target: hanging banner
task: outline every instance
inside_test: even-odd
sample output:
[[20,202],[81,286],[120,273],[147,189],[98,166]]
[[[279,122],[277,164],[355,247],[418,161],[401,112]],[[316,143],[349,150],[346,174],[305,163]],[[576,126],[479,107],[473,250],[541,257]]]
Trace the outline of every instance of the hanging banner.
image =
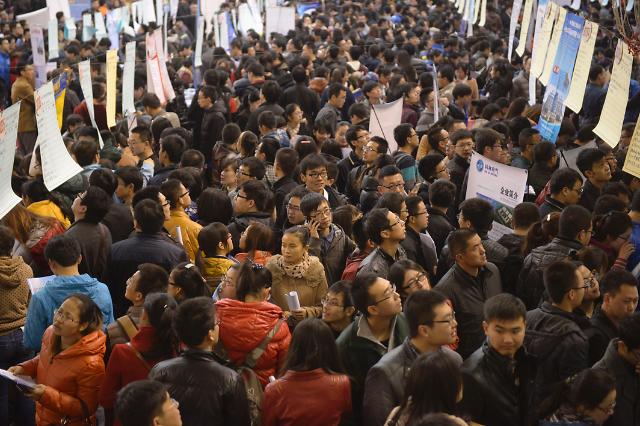
[[20,109],[21,102],[19,101],[0,113],[0,219],[4,217],[9,211],[22,201],[13,191],[11,185],[11,179],[16,148],[16,143]]
[[125,61],[123,73],[122,94],[122,111],[123,115],[127,116],[130,114],[135,112],[134,93],[135,58],[136,50],[136,41],[127,42],[125,49]]
[[197,25],[196,34],[196,46],[194,54],[194,67],[198,67],[202,66],[202,53],[204,34],[204,30],[205,20],[201,15],[196,18]]
[[508,53],[507,60],[511,62],[513,47],[513,45],[516,29],[522,6],[522,0],[515,0],[512,6],[510,21],[509,34],[508,49]]
[[67,84],[67,72],[62,72],[58,77],[53,80],[54,92],[58,125],[59,128],[62,129],[63,123],[63,117]]
[[560,43],[560,39],[562,34],[567,14],[567,11],[563,8],[559,8],[557,18],[554,24],[553,34],[550,41],[547,51],[544,64],[543,71],[539,78],[541,83],[546,87],[548,84],[553,70],[554,62]]
[[72,40],[76,39],[77,31],[77,29],[73,17],[72,17],[65,19],[64,28],[64,36],[65,40]]
[[630,142],[625,159],[625,162],[622,170],[640,179],[640,116],[636,124],[635,129]]
[[57,12],[63,12],[65,19],[71,18],[71,13],[70,9],[69,0],[47,0],[46,2],[47,8],[49,12],[49,19],[55,19]]
[[573,14],[569,14],[564,23],[560,40],[561,49],[558,49],[553,64],[553,70],[544,96],[541,117],[538,127],[542,138],[548,141],[555,143],[559,132],[565,109],[565,99],[568,94],[576,58],[580,43],[584,22],[584,18]]
[[613,69],[606,96],[599,122],[593,131],[597,135],[613,148],[618,145],[629,95],[629,90],[633,59],[628,47],[622,40],[618,40],[614,60]]
[[98,130],[100,148],[102,149],[104,145],[100,132],[95,120],[93,99],[92,80],[91,78],[90,61],[86,60],[79,63],[78,64],[79,81],[84,97],[92,126]]
[[369,132],[371,136],[379,136],[387,140],[389,148],[389,153],[394,153],[397,149],[397,143],[394,137],[394,129],[401,123],[403,103],[402,97],[394,102],[377,105],[372,105],[370,117]]
[[107,12],[106,21],[106,27],[109,39],[111,43],[110,49],[119,49],[119,44],[120,35],[122,18],[122,8],[116,8],[118,9],[111,10]]
[[58,23],[57,19],[49,20],[48,27],[48,38],[49,56],[49,60],[59,57],[59,51],[58,28]]
[[290,30],[295,30],[295,8],[291,7],[268,7],[266,10],[266,39],[269,39],[272,33],[277,33],[286,36]]
[[545,61],[545,56],[548,49],[554,22],[558,12],[557,6],[553,2],[549,2],[546,9],[539,32],[536,32],[534,43],[534,49],[532,54],[531,69],[530,74],[538,78],[543,72]]
[[82,32],[82,41],[87,42],[91,40],[95,32],[92,19],[92,15],[89,13],[84,13],[82,16],[82,25],[83,23]]
[[[542,25],[548,6],[548,0],[539,0],[536,11],[533,27],[534,36],[531,45],[531,68],[535,61],[540,61],[540,55],[544,53],[539,47]],[[529,79],[529,104],[533,106],[536,104],[536,99],[537,77],[530,68]]]
[[63,140],[57,124],[53,85],[51,82],[45,84],[34,92],[34,99],[36,116],[39,138],[39,145],[42,163],[41,164],[45,186],[49,191],[53,191],[59,186],[82,171],[82,168],[73,160],[66,147]]
[[33,64],[36,66],[46,66],[45,50],[44,37],[42,28],[38,26],[31,28],[30,35],[31,33],[31,43],[33,58]]
[[534,6],[534,0],[526,0],[524,8],[522,22],[520,30],[519,38],[519,42],[515,52],[518,56],[522,57],[525,51],[525,48],[529,31],[530,23],[531,18]]
[[101,13],[102,12],[95,12],[94,15],[95,35],[97,40],[108,37],[108,34],[106,28],[104,19]]
[[485,27],[486,20],[487,0],[482,0],[481,2],[480,15],[480,20],[478,25],[481,27]]
[[118,54],[116,49],[111,49],[107,51],[106,63],[107,85],[107,104],[106,109],[107,125],[110,128],[116,125],[115,113],[116,115],[116,86],[117,74]]
[[528,170],[505,165],[491,160],[475,152],[473,152],[470,164],[466,199],[478,197],[487,201],[493,206],[494,212],[493,228],[488,235],[490,239],[497,240],[504,234],[512,232],[511,226],[514,208],[524,200],[524,195],[527,184]]
[[576,113],[579,113],[582,107],[589,71],[593,56],[599,25],[590,21],[586,21],[584,27],[572,77],[570,89],[564,105]]
[[43,28],[47,27],[48,23],[50,19],[47,7],[31,12],[15,16],[16,21],[26,21],[30,29],[36,26]]

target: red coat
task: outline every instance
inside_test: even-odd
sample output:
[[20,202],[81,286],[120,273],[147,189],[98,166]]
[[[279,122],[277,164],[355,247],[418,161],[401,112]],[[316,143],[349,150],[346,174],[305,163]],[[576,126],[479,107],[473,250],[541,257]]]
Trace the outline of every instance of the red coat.
[[101,331],[95,331],[85,336],[72,346],[52,357],[54,338],[52,325],[45,332],[42,341],[41,353],[32,359],[21,364],[24,369],[24,374],[34,378],[38,384],[46,385],[46,389],[40,400],[36,404],[36,425],[43,426],[61,423],[62,418],[66,415],[70,417],[69,426],[84,426],[82,406],[79,399],[84,401],[95,423],[95,418],[94,414],[97,408],[99,388],[104,378],[105,368],[103,359],[106,348],[106,335]]
[[[238,366],[243,363],[248,353],[257,347],[282,316],[282,310],[277,306],[268,302],[250,303],[229,299],[223,299],[216,304],[217,312],[220,322],[220,330],[219,337],[231,361]],[[284,321],[277,332],[256,364],[254,370],[263,386],[267,385],[269,376],[275,376],[284,364],[291,337],[288,325]]]
[[349,379],[346,375],[330,374],[321,369],[316,369],[309,371],[301,372],[287,371],[284,376],[266,387],[262,404],[262,426],[286,426],[290,425],[319,426],[338,426],[344,413],[351,413],[351,388]]

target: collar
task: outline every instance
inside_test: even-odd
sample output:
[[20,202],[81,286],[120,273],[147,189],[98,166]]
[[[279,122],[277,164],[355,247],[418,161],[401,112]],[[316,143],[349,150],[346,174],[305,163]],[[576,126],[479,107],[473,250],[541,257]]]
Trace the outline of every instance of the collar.
[[396,344],[395,339],[395,330],[397,315],[393,317],[390,326],[391,329],[388,347],[386,347],[379,341],[376,338],[373,334],[364,315],[361,315],[357,321],[357,336],[375,343],[378,347],[383,349],[387,352],[394,348]]
[[565,204],[552,197],[551,195],[547,195],[546,197],[545,195],[545,202],[550,205],[559,210],[560,210],[564,209],[565,205]]
[[325,187],[323,190],[323,195],[326,200],[329,201],[329,194]]
[[363,164],[363,163],[362,159],[355,154],[355,151],[351,151],[348,157],[347,158],[354,167]]
[[455,154],[454,159],[454,163],[460,165],[464,167],[465,169],[469,167],[469,162],[465,159],[457,154]]
[[478,277],[474,277],[468,273],[456,263],[454,265],[454,273],[456,274],[465,281],[469,283],[478,284],[483,282],[487,278],[492,276],[494,274],[490,270],[485,267],[479,268],[479,272],[477,276]]

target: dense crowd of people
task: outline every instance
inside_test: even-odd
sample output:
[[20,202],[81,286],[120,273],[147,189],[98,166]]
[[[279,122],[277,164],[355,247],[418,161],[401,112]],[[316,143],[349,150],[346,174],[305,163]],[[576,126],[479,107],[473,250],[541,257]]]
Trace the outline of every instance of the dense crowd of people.
[[[121,32],[119,55],[124,60],[124,42],[137,40],[134,82],[135,120],[121,113],[123,69],[117,68],[117,126],[107,126],[106,55],[111,39],[69,39],[64,14],[58,13],[60,55],[46,79],[67,78],[60,127],[66,149],[83,171],[54,189],[45,185],[34,107],[36,76],[29,24],[14,17],[45,6],[42,0],[3,0],[0,12],[0,108],[21,101],[11,188],[22,199],[0,219],[0,368],[29,380],[18,384],[0,377],[0,425],[85,425],[160,426],[261,425],[519,425],[640,426],[640,315],[637,311],[640,255],[640,177],[621,171],[638,117],[638,69],[634,68],[621,140],[613,148],[593,134],[606,96],[614,52],[612,7],[583,1],[581,13],[601,25],[581,112],[566,111],[557,141],[543,141],[539,131],[543,86],[536,86],[538,104],[528,105],[531,53],[506,58],[511,3],[503,0],[487,3],[486,24],[468,35],[455,4],[443,0],[392,2],[324,2],[297,19],[288,34],[236,33],[227,50],[214,44],[214,32],[205,35],[201,67],[194,67],[197,4],[194,0],[179,0],[176,20],[169,19],[167,71],[177,97],[164,104],[147,86],[145,36],[155,25],[140,25],[135,34]],[[484,198],[466,196],[473,152],[497,163],[528,170],[524,201],[509,211],[509,232],[495,238],[493,205]],[[370,124],[379,120],[374,107],[402,99],[402,118],[391,134],[370,135]],[[78,62],[90,59],[94,108],[88,106],[78,80]],[[118,0],[93,0],[89,12],[104,15],[125,3]],[[575,168],[564,157],[577,149]],[[222,12],[242,6],[223,2]]]

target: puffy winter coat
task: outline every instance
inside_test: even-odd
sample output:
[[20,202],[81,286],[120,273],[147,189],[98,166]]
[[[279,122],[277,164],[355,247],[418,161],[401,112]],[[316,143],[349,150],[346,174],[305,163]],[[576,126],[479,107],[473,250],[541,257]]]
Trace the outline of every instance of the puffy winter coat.
[[[217,302],[217,312],[220,323],[220,339],[230,359],[237,367],[244,363],[246,356],[258,346],[269,332],[275,327],[278,321],[282,316],[282,309],[269,302],[250,303],[226,298]],[[291,337],[287,324],[283,322],[253,369],[264,387],[269,383],[269,376],[275,376],[284,364]]]
[[53,326],[47,329],[42,340],[41,353],[32,359],[21,364],[24,369],[23,374],[34,378],[37,383],[46,386],[45,392],[36,404],[36,425],[45,426],[61,423],[63,417],[68,416],[69,426],[84,426],[84,420],[81,400],[85,403],[93,422],[96,422],[94,414],[97,408],[99,390],[105,374],[105,367],[103,359],[106,348],[106,335],[101,331],[95,331],[85,336],[75,344],[53,356],[54,337]]

